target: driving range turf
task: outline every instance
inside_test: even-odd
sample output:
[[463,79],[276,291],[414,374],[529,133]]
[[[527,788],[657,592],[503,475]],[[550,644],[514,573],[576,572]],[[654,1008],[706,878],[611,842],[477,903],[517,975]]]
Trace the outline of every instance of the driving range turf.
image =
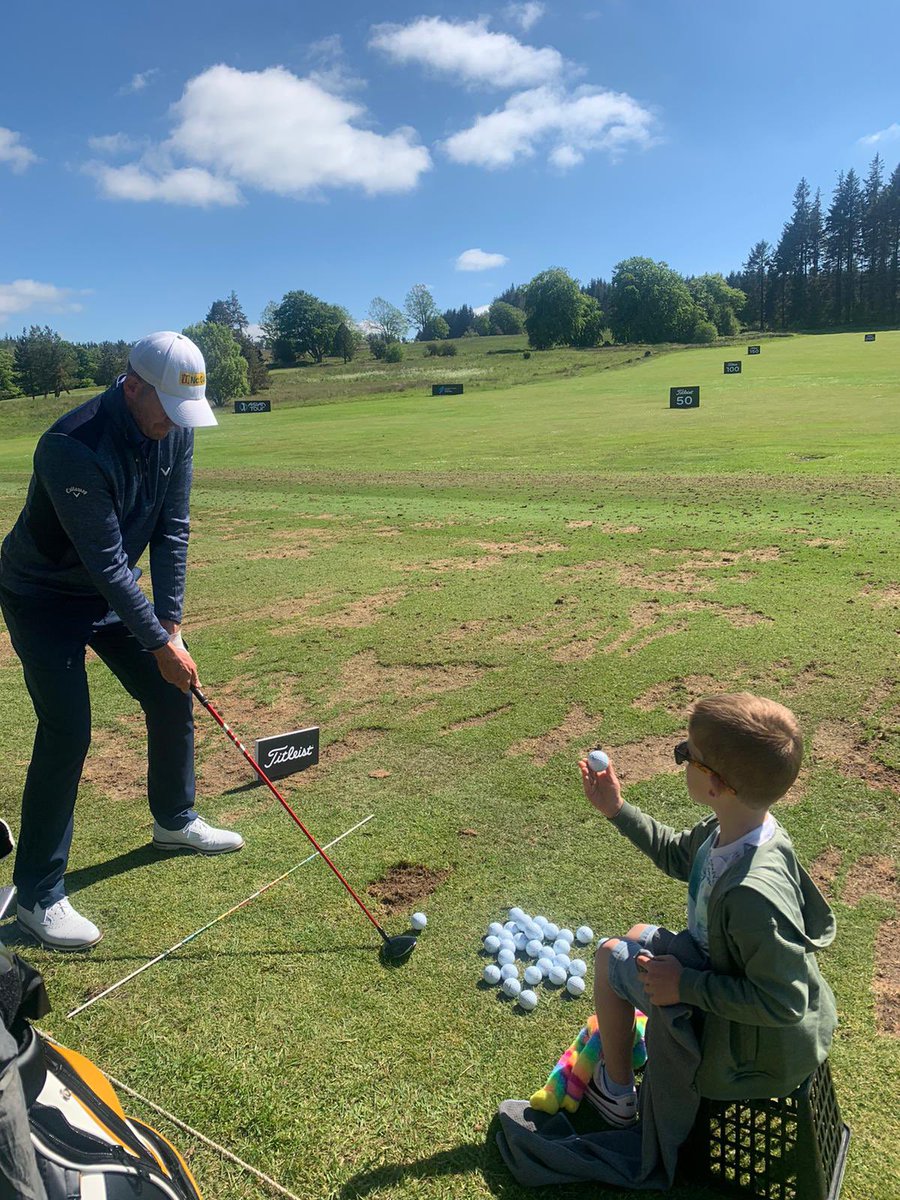
[[[425,378],[444,381],[443,363],[406,365],[386,393],[367,366],[331,364],[326,389],[312,370],[276,373],[272,414],[233,416],[198,434],[185,631],[207,695],[242,740],[320,724],[321,765],[283,782],[284,794],[323,843],[374,812],[374,819],[334,848],[335,861],[393,934],[420,908],[430,919],[413,957],[394,970],[380,964],[375,932],[322,863],[312,863],[73,1021],[64,1014],[308,856],[309,845],[207,715],[197,709],[199,805],[204,817],[239,827],[247,849],[217,860],[153,852],[143,788],[142,718],[102,665],[90,663],[95,737],[80,795],[68,884],[77,905],[105,929],[104,941],[86,956],[22,950],[44,972],[54,1007],[43,1028],[302,1197],[582,1197],[577,1187],[530,1192],[512,1182],[489,1135],[498,1102],[534,1092],[589,1014],[589,1003],[544,990],[533,1015],[481,985],[480,936],[511,905],[612,934],[641,919],[683,926],[686,896],[585,805],[575,761],[588,746],[603,744],[621,770],[627,797],[678,828],[699,819],[671,757],[691,699],[713,690],[748,688],[788,703],[801,719],[808,751],[799,783],[777,814],[835,906],[839,937],[820,962],[837,996],[841,1025],[831,1054],[837,1093],[852,1136],[844,1200],[890,1200],[900,1173],[898,955],[900,928],[895,869],[900,781],[900,554],[897,533],[900,332],[766,339],[759,358],[746,358],[743,344],[637,357],[512,356],[499,377],[476,344],[446,366],[468,369],[464,396],[431,399]],[[6,530],[21,507],[37,433],[85,394],[53,402],[9,401],[0,406],[0,516]],[[6,635],[0,641],[0,813],[16,818],[34,721]],[[266,1196],[265,1186],[131,1100],[187,1153],[206,1197],[222,1200]],[[701,384],[699,411],[669,411],[669,386]],[[401,864],[429,869],[401,874],[395,911],[377,884]],[[722,360],[740,356],[744,374],[724,377]]]

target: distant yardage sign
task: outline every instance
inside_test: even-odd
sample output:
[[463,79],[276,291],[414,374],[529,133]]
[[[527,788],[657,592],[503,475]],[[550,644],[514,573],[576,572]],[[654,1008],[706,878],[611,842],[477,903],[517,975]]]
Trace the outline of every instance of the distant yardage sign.
[[761,352],[761,345],[748,345],[747,350],[748,355],[759,355]]
[[293,732],[255,740],[255,759],[270,779],[279,779],[318,764],[319,758],[319,727],[310,727]]
[[248,413],[267,412],[271,412],[271,402],[268,400],[235,400],[234,405],[234,413],[239,414]]
[[464,393],[464,384],[433,384],[431,392],[432,396],[459,395]]
[[864,334],[864,342],[874,342],[876,339],[876,333]]
[[700,386],[691,386],[689,387],[674,387],[670,388],[670,408],[680,409],[697,408],[700,406]]
[[742,362],[739,360],[733,360],[731,361],[725,361],[723,365],[724,369],[724,374],[737,374],[742,372]]

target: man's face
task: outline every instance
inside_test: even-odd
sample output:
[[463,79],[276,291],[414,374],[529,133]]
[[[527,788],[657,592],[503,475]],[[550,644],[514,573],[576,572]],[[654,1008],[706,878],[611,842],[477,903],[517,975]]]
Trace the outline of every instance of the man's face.
[[163,440],[176,426],[168,417],[158,397],[155,388],[136,376],[128,375],[124,382],[125,397],[129,410],[142,434],[152,440]]

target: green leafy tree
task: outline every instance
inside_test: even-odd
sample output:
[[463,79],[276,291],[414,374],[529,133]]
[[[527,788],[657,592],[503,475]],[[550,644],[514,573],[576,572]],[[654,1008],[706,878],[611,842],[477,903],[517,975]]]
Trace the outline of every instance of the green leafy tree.
[[524,332],[525,322],[525,315],[521,308],[512,305],[502,300],[494,300],[490,306],[488,314],[491,332],[500,335],[518,334]]
[[115,381],[126,369],[130,347],[128,343],[120,340],[115,342],[107,341],[99,343],[97,347],[96,363],[93,379],[94,384],[106,388],[112,385]]
[[771,247],[767,241],[761,240],[753,246],[743,267],[745,278],[747,282],[748,306],[748,316],[751,321],[756,322],[760,331],[766,328],[768,270],[771,263]]
[[699,311],[698,322],[706,321],[714,326],[717,336],[735,336],[740,330],[740,320],[747,302],[747,295],[741,290],[730,286],[721,274],[707,274],[687,279],[687,287]]
[[234,290],[232,290],[228,298],[224,300],[217,299],[213,303],[205,319],[205,323],[214,323],[224,325],[236,333],[244,331],[248,326],[248,321]]
[[574,336],[571,344],[579,348],[592,348],[598,345],[602,337],[604,328],[604,314],[598,301],[591,295],[581,292],[579,302],[580,308]]
[[183,333],[198,345],[205,359],[207,380],[206,389],[209,400],[215,407],[221,407],[234,397],[246,395],[249,391],[247,364],[241,352],[241,348],[230,329],[216,322],[203,322],[184,328]]
[[51,391],[57,399],[63,391],[68,393],[77,382],[78,361],[75,347],[62,339],[60,335],[49,327],[32,326],[17,339],[14,354],[14,367],[17,380],[22,391],[33,398],[39,395],[47,396]]
[[352,361],[358,348],[358,338],[353,330],[347,322],[341,322],[336,332],[332,352],[334,356],[341,357],[344,363]]
[[475,314],[473,309],[467,305],[463,305],[459,308],[445,310],[442,316],[448,326],[448,337],[452,339],[461,338],[474,327]]
[[442,315],[436,312],[423,329],[420,340],[443,340],[449,337],[449,325]]
[[327,303],[307,292],[298,290],[287,293],[279,304],[272,303],[265,308],[261,322],[265,338],[277,361],[291,366],[304,356],[309,356],[315,363],[321,363],[326,355],[331,353],[338,327],[343,323],[349,324],[350,318],[344,309]]
[[665,263],[641,257],[633,257],[616,264],[611,282],[609,324],[617,342],[690,342],[696,323],[702,317],[683,278]]
[[491,332],[489,316],[487,312],[475,314],[472,330],[479,336],[489,336]]
[[382,297],[375,297],[371,302],[368,313],[368,320],[375,328],[375,333],[389,343],[402,341],[408,330],[409,322],[406,316],[402,311]]
[[577,334],[581,307],[581,294],[577,281],[562,268],[551,268],[535,276],[525,288],[525,325],[530,345],[537,350],[548,349],[555,345],[572,343]]
[[438,310],[430,290],[423,284],[416,284],[409,290],[404,303],[404,312],[409,322],[416,330],[416,340],[428,340],[435,337],[435,333],[428,333],[435,319],[439,317]]
[[233,334],[240,348],[241,353],[247,365],[247,375],[249,394],[254,395],[270,387],[270,381],[267,366],[260,348],[245,332],[237,332]]
[[0,348],[0,400],[11,398],[19,393],[19,389],[16,383],[14,373],[14,354],[12,350],[5,348]]

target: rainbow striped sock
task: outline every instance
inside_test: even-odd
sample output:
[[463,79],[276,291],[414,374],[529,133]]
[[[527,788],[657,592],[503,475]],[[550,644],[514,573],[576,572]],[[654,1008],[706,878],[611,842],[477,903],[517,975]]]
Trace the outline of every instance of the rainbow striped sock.
[[[602,1055],[602,1050],[596,1016],[592,1014],[570,1047],[564,1052],[551,1072],[546,1084],[529,1098],[532,1107],[552,1115],[562,1109],[572,1113],[579,1107],[588,1083]],[[645,1034],[647,1017],[640,1010],[636,1010],[635,1038],[633,1052],[633,1065],[635,1069],[642,1067],[647,1061]]]

